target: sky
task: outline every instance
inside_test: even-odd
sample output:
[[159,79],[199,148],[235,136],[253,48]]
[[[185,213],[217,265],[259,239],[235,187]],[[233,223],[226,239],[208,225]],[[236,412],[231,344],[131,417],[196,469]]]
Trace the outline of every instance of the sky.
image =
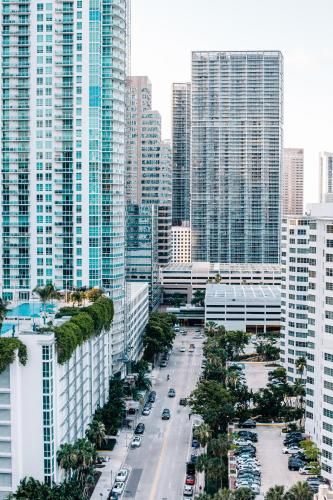
[[163,124],[163,138],[171,139],[171,90],[173,82],[191,81],[191,50],[260,50],[277,49],[282,51],[284,58],[284,147],[303,147],[305,152],[305,202],[318,202],[318,157],[321,150],[333,151],[333,0],[141,0],[132,0],[131,75],[148,75],[153,85],[153,108],[161,112]]

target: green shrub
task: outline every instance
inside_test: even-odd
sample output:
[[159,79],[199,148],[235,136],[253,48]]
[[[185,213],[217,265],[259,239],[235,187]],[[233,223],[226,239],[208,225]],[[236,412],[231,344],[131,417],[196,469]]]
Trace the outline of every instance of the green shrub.
[[0,373],[4,371],[15,359],[15,351],[18,350],[18,356],[19,360],[22,365],[26,365],[27,359],[27,349],[25,345],[22,341],[16,338],[3,337],[5,338],[0,338]]
[[60,318],[64,316],[72,316],[76,315],[81,312],[81,309],[77,307],[69,307],[67,306],[60,309],[57,312],[55,316],[55,318]]
[[63,315],[72,315],[71,319],[67,321],[62,325],[54,329],[57,346],[58,358],[58,362],[62,364],[69,360],[76,348],[91,337],[98,335],[105,329],[108,330],[112,322],[114,311],[112,300],[103,296],[96,300],[92,305],[82,308],[62,308],[59,312],[59,318]]

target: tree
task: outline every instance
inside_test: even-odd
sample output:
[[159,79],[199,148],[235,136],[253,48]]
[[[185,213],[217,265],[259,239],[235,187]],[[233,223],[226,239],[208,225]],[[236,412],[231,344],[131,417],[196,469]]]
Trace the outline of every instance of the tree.
[[238,488],[235,492],[235,500],[254,500],[256,496],[250,488]]
[[245,488],[240,488],[235,491],[234,498],[236,500],[255,500],[255,496],[256,496],[250,488],[249,488],[243,487]]
[[0,300],[0,329],[3,322],[7,313],[7,307],[5,302],[1,299]]
[[300,374],[301,376],[301,380],[303,383],[303,374],[305,370],[307,365],[307,361],[305,357],[300,357],[296,360],[295,365],[297,370]]
[[172,294],[169,298],[169,303],[171,306],[178,307],[183,303],[185,302],[184,296],[178,293],[174,293],[176,294]]
[[48,284],[43,287],[35,287],[34,291],[39,297],[43,305],[43,309],[45,310],[45,307],[46,303],[53,299],[59,299],[60,295],[53,284]]
[[89,440],[92,443],[99,449],[101,448],[102,444],[106,437],[105,426],[103,422],[96,420],[98,419],[93,419],[93,421],[89,424],[87,429],[86,432],[86,436]]
[[217,381],[205,380],[201,380],[189,398],[189,404],[193,412],[202,416],[204,421],[212,428],[213,432],[217,433],[219,431],[226,432],[228,424],[234,415],[234,409],[230,393],[219,383]]
[[88,290],[85,293],[86,298],[91,302],[96,302],[97,299],[103,295],[103,290],[99,288],[92,288]]
[[213,496],[212,500],[234,500],[234,492],[231,491],[227,489],[221,489]]
[[78,307],[79,306],[81,305],[85,295],[84,292],[77,290],[75,291],[73,291],[70,295],[70,300],[73,304],[74,307],[75,305],[76,303]]
[[61,444],[57,452],[57,462],[60,467],[65,471],[65,476],[68,480],[70,478],[73,472],[77,467],[77,455],[75,450],[72,444],[64,443],[66,444]]
[[285,488],[284,486],[276,485],[278,486],[271,487],[267,492],[265,496],[265,500],[284,500],[285,498]]
[[215,283],[220,283],[222,279],[220,274],[218,273],[217,273],[214,278]]
[[206,291],[197,289],[194,293],[193,297],[191,301],[191,302],[193,305],[197,305],[203,307],[204,305],[205,296],[205,292]]
[[313,500],[313,492],[309,486],[306,482],[297,482],[296,484],[291,487],[288,491],[285,496],[286,500]]
[[31,477],[26,477],[21,480],[15,494],[12,495],[12,498],[20,500],[52,500],[52,495],[51,488],[47,485]]
[[223,477],[225,471],[223,463],[220,458],[212,457],[207,454],[202,454],[198,456],[196,465],[196,469],[200,472],[205,472],[206,478],[207,483],[213,482],[215,485],[214,491],[217,491],[218,488],[222,486]]
[[199,442],[201,446],[205,447],[210,439],[212,434],[211,428],[207,424],[203,423],[202,424],[194,429],[194,435],[195,437]]
[[205,324],[205,328],[204,330],[207,337],[211,337],[215,335],[217,331],[217,327],[218,327],[217,323],[210,321],[209,321]]

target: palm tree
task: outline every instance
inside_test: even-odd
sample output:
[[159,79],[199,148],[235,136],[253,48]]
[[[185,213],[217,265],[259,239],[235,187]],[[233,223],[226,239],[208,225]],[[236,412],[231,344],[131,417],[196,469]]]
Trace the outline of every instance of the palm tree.
[[195,428],[194,433],[194,434],[196,438],[199,442],[202,447],[205,447],[210,439],[212,434],[212,430],[208,424],[202,423],[201,425]]
[[300,374],[301,376],[301,380],[303,383],[303,374],[306,368],[307,364],[306,358],[302,356],[297,359],[295,363],[296,368]]
[[77,468],[77,454],[75,449],[73,445],[66,443],[67,444],[62,444],[57,452],[57,462],[60,467],[65,471],[65,476],[67,479],[71,477],[72,472]]
[[1,299],[0,300],[0,328],[5,318],[7,311],[7,307],[5,302]]
[[265,500],[284,500],[285,498],[285,488],[284,486],[276,485],[278,486],[271,487],[267,492],[265,496]]
[[31,477],[25,477],[20,483],[14,495],[12,495],[12,498],[20,500],[24,499],[45,500],[51,500],[52,496],[51,490],[49,486],[38,481]]
[[285,496],[285,500],[313,500],[313,492],[310,488],[306,482],[297,482],[296,484],[289,489]]
[[213,496],[212,500],[233,500],[235,499],[234,492],[227,489],[221,489]]
[[91,443],[95,444],[98,449],[100,449],[102,445],[103,441],[105,441],[106,435],[105,425],[100,421],[96,419],[94,419],[88,426],[88,427],[86,431],[86,436],[89,440]]
[[43,287],[35,287],[34,291],[39,297],[43,305],[43,309],[45,310],[45,306],[47,302],[53,299],[59,299],[60,296],[58,291],[56,289],[53,284],[48,284]]
[[211,337],[215,335],[217,330],[218,325],[214,322],[210,321],[206,323],[205,328],[205,334],[209,337]]
[[74,306],[76,302],[79,307],[82,303],[84,297],[84,293],[78,290],[74,291],[70,294],[70,300],[73,304],[73,306]]
[[227,371],[227,380],[228,384],[231,389],[235,389],[237,385],[239,382],[239,374],[236,370],[232,369],[229,368]]
[[222,278],[221,277],[221,276],[218,272],[215,276],[214,281],[215,279],[215,283],[220,283]]
[[94,445],[88,440],[84,438],[77,440],[75,444],[73,445],[76,451],[77,457],[77,469],[79,482],[83,485],[87,476],[89,475],[92,466],[95,462],[97,454]]

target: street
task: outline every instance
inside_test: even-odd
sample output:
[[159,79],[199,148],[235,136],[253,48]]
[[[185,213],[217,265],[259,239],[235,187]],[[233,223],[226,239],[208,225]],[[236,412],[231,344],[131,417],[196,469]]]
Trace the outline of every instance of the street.
[[[123,466],[130,469],[130,475],[122,498],[140,500],[172,500],[181,499],[184,485],[187,459],[190,451],[191,441],[191,431],[193,423],[193,417],[189,418],[189,407],[179,406],[179,398],[187,397],[194,388],[200,372],[202,357],[202,340],[192,338],[195,328],[187,328],[188,336],[177,335],[167,367],[159,370],[152,388],[158,395],[149,416],[143,416],[138,420],[145,424],[145,431],[143,435],[141,447],[134,449],[129,449]],[[171,409],[171,420],[161,420],[161,413],[164,408]],[[167,394],[170,387],[176,390],[176,397],[170,399]],[[194,353],[188,352],[190,342],[196,345]],[[186,352],[179,352],[180,345],[185,345]],[[167,382],[167,374],[171,376]]]

